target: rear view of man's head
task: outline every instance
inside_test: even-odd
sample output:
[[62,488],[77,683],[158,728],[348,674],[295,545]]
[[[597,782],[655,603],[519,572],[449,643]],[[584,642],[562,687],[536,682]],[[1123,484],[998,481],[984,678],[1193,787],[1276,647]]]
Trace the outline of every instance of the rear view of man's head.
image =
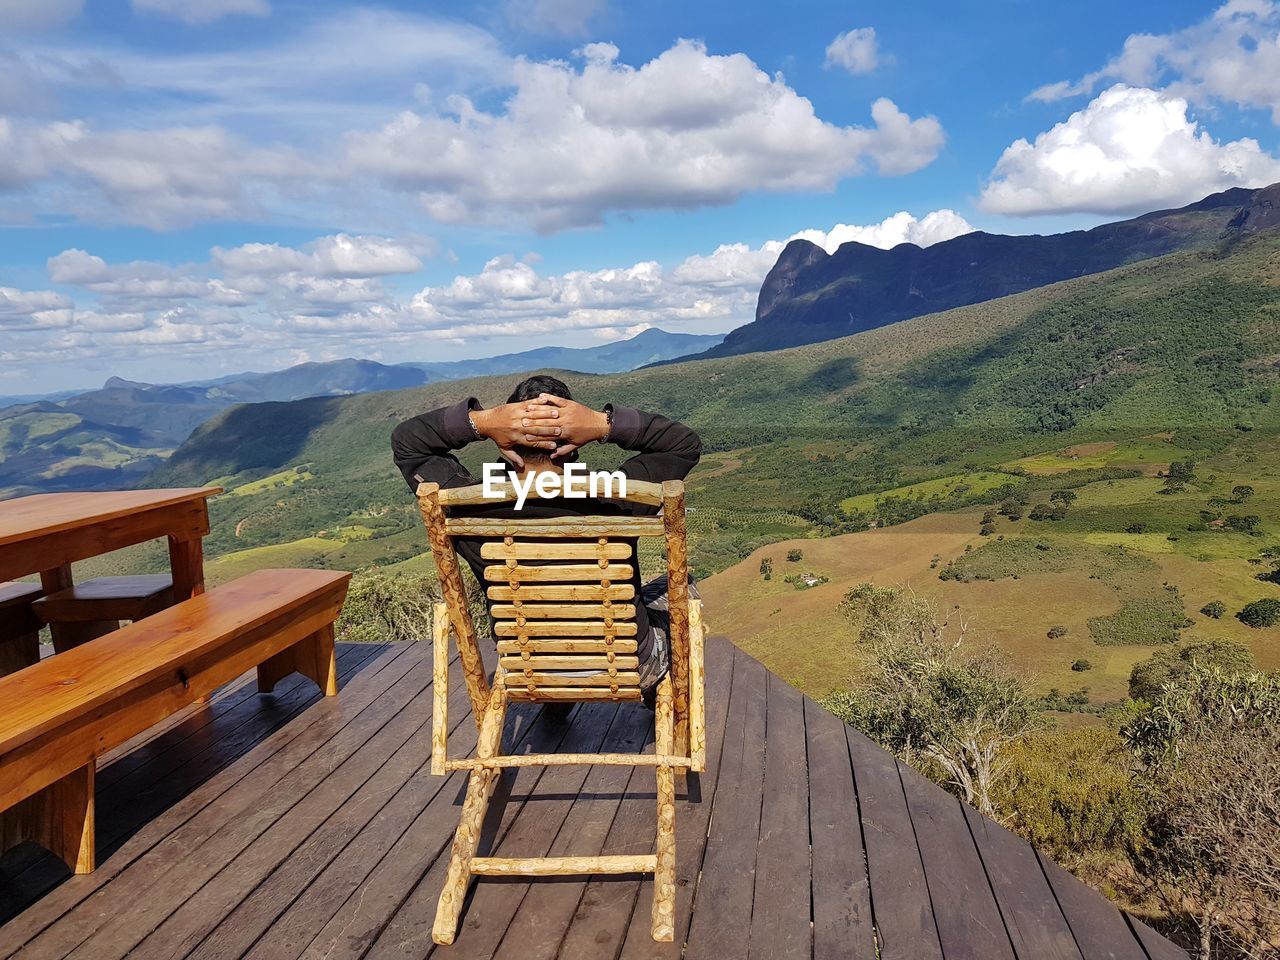
[[[567,384],[555,377],[544,375],[535,375],[518,383],[508,398],[507,403],[525,402],[535,399],[543,394],[548,394],[568,400],[573,399]],[[548,450],[518,445],[513,449],[527,464],[531,461],[544,464],[550,461],[550,454]]]

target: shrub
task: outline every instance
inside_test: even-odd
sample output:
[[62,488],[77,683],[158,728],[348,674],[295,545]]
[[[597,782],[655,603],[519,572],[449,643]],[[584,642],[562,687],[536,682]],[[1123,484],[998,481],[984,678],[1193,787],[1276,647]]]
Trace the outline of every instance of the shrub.
[[798,562],[804,557],[801,549],[791,549],[787,552],[786,559],[789,562]]
[[1047,503],[1038,503],[1032,509],[1029,515],[1030,519],[1040,521],[1051,519],[1052,509]]
[[985,522],[981,527],[979,532],[981,536],[990,536],[996,533],[996,527],[994,522]]
[[1215,600],[1208,603],[1199,610],[1202,614],[1213,619],[1220,619],[1226,611],[1226,607],[1223,602]]
[[764,580],[771,580],[773,569],[773,564],[772,559],[768,557],[763,557],[760,562],[759,569],[761,575]]
[[994,806],[1001,819],[1027,839],[1059,861],[1070,863],[1089,853],[1123,851],[1138,842],[1144,821],[1143,797],[1128,772],[1129,760],[1123,741],[1108,728],[1091,727],[1076,730],[1035,735],[1009,749],[1007,772],[994,789]]
[[1143,522],[1132,522],[1126,528],[1126,532],[1133,534],[1138,534],[1146,532],[1147,528],[1147,524]]
[[1129,695],[1132,699],[1153,702],[1159,698],[1164,687],[1187,676],[1194,667],[1217,669],[1225,675],[1236,675],[1248,673],[1255,669],[1255,659],[1247,646],[1228,640],[1216,639],[1197,641],[1158,651],[1133,666],[1129,680]]
[[1062,625],[1054,625],[1047,632],[1047,637],[1050,639],[1055,639],[1064,636],[1068,633],[1068,629]]
[[1092,669],[1093,665],[1088,659],[1080,658],[1073,661],[1070,668],[1075,672],[1085,672]]
[[1237,615],[1237,619],[1251,627],[1258,628],[1265,628],[1273,626],[1280,622],[1280,599],[1270,598],[1266,598],[1248,603]]

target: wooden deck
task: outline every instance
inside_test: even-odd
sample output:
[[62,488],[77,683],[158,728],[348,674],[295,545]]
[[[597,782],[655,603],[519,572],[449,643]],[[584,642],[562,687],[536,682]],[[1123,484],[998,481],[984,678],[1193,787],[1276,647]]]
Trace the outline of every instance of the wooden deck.
[[[110,960],[117,957],[287,960],[536,958],[855,958],[904,960],[1186,960],[1184,954],[1003,829],[984,819],[844,725],[722,639],[708,648],[708,770],[679,786],[677,943],[656,945],[649,937],[650,882],[634,878],[477,881],[455,946],[434,948],[429,933],[464,782],[429,775],[430,645],[343,646],[339,655],[344,687],[336,700],[318,700],[313,685],[294,678],[263,698],[244,682],[119,751],[98,777],[99,870],[78,878],[31,846],[0,859],[0,960]],[[654,838],[653,771],[625,767],[509,769],[494,803],[486,845],[508,856],[649,852]],[[513,708],[506,740],[528,750],[651,750],[652,715],[637,705],[582,706],[566,724],[529,707]],[[476,737],[459,676],[449,714],[459,740]]]

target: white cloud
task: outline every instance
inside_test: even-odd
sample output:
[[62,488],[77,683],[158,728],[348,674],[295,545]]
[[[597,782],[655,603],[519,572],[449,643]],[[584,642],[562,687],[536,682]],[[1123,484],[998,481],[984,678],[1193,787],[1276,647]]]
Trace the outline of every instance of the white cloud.
[[[300,357],[362,356],[402,360],[430,358],[435,343],[464,343],[473,355],[491,341],[494,353],[583,339],[607,340],[631,336],[650,326],[694,332],[722,332],[752,320],[759,288],[787,241],[773,239],[756,247],[733,242],[667,267],[649,260],[615,268],[547,274],[538,271],[536,255],[493,257],[480,271],[404,296],[382,283],[384,276],[414,272],[421,267],[419,246],[403,240],[338,234],[295,247],[261,243],[212,249],[208,263],[173,265],[147,261],[112,263],[83,249],[67,249],[47,262],[51,282],[77,288],[75,301],[60,293],[0,289],[0,327],[8,334],[5,357],[34,369],[56,357],[59,364],[91,360],[102,370],[133,363],[141,356],[163,357],[167,365],[198,362],[217,370],[256,369],[300,362]],[[887,247],[906,239],[928,245],[970,229],[954,211],[938,210],[919,218],[903,212],[868,226],[845,225],[797,233],[831,249],[852,239]]]
[[589,44],[579,52],[585,61],[580,70],[566,63],[517,61],[513,79],[515,90],[501,112],[487,113],[462,96],[449,99],[448,113],[405,112],[380,130],[348,138],[349,167],[401,189],[418,192],[424,209],[440,221],[510,223],[513,216],[545,231],[600,223],[610,211],[694,207],[729,203],[750,191],[827,190],[873,163],[882,175],[896,175],[919,169],[935,159],[945,139],[940,123],[930,117],[913,120],[883,97],[872,104],[873,127],[840,127],[818,119],[811,104],[777,76],[769,77],[744,55],[710,56],[701,44],[683,40],[639,69],[617,62],[618,48],[604,43]]
[[270,15],[271,9],[268,0],[131,0],[134,11],[169,17],[191,25],[201,25],[210,23],[227,16],[244,16],[265,17]]
[[514,25],[534,33],[579,36],[586,33],[589,21],[598,14],[604,5],[603,0],[507,0],[504,8],[507,19]]
[[1181,205],[1228,187],[1262,185],[1280,179],[1280,159],[1265,152],[1253,138],[1220,143],[1189,116],[1187,100],[1156,91],[1118,84],[1100,94],[1089,105],[1035,138],[1034,144],[1021,138],[1004,151],[980,197],[980,206],[991,212],[1025,216],[1065,212],[1134,213],[1162,205]]
[[0,187],[18,187],[60,181],[81,199],[76,208],[86,218],[138,224],[161,229],[201,221],[247,216],[258,211],[262,190],[267,184],[278,185],[307,174],[312,166],[287,148],[254,148],[216,127],[182,127],[165,129],[97,132],[81,121],[18,125],[0,118]]
[[885,59],[880,53],[875,29],[871,27],[856,28],[840,34],[826,47],[825,67],[838,66],[855,75],[873,73]]
[[273,244],[247,244],[228,250],[215,247],[212,253],[215,263],[232,273],[269,275],[293,272],[305,272],[317,277],[334,278],[366,278],[394,274],[414,273],[422,268],[422,261],[410,246],[387,238],[372,236],[353,236],[344,233],[317,239],[303,249],[296,249]]
[[6,332],[27,331],[40,331],[67,326],[71,323],[73,303],[67,298],[53,291],[24,291],[8,287],[0,287],[0,328]]
[[0,23],[11,29],[45,29],[61,25],[80,15],[84,6],[84,0],[0,0]]
[[856,242],[888,250],[902,243],[910,243],[925,247],[971,232],[975,229],[955,211],[944,208],[927,214],[919,219],[904,210],[894,214],[877,224],[861,226],[857,225],[837,224],[828,231],[812,229],[799,232],[788,239],[806,239],[833,254],[843,243]]
[[1121,52],[1098,71],[1087,74],[1078,81],[1058,81],[1033,90],[1029,98],[1048,102],[1092,92],[1102,83],[1119,80],[1131,85],[1150,87],[1168,80],[1167,92],[1202,105],[1216,100],[1271,111],[1274,122],[1280,123],[1280,4],[1266,0],[1230,0],[1205,19],[1183,30],[1165,34],[1134,34],[1128,37]]

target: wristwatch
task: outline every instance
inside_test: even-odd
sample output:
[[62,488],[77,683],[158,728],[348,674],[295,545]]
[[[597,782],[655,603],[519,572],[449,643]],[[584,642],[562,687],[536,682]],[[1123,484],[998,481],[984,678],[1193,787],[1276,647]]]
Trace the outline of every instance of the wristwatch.
[[597,441],[602,444],[608,443],[612,431],[613,421],[613,412],[611,404],[606,406],[603,411],[606,417],[607,423],[606,433]]

